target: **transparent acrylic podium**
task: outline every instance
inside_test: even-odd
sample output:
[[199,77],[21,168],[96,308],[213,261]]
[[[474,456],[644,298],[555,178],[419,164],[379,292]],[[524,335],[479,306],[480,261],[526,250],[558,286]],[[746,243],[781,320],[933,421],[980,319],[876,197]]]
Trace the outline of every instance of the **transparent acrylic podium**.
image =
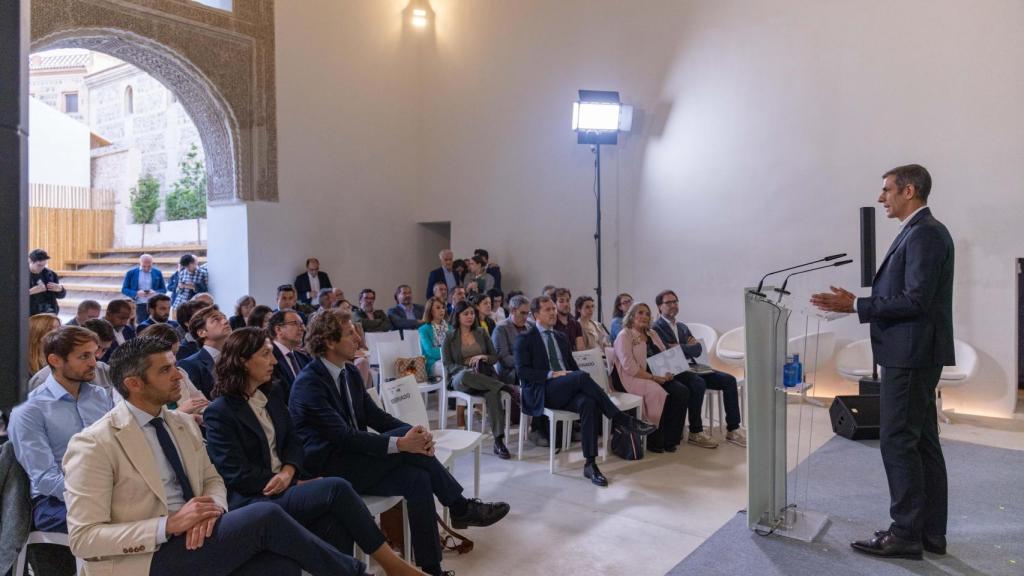
[[[824,514],[797,508],[787,497],[787,396],[783,381],[783,370],[786,360],[790,309],[768,297],[756,293],[756,289],[749,288],[744,291],[745,306],[746,376],[748,442],[747,456],[748,472],[748,527],[762,534],[775,534],[809,542],[815,540],[827,525],[828,519]],[[776,294],[771,288],[765,286],[763,294]]]

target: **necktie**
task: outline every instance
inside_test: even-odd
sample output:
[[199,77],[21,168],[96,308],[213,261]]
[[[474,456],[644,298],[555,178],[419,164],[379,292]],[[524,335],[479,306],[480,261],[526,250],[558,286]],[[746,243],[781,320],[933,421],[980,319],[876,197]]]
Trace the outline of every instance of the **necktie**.
[[151,420],[150,424],[155,429],[157,438],[165,457],[170,464],[181,488],[183,497],[186,503],[194,497],[194,493],[188,479],[178,453],[164,425],[162,418],[156,417]]
[[292,351],[285,354],[293,374],[293,376],[297,376],[300,369]]
[[556,372],[563,370],[563,368],[559,360],[558,353],[553,333],[549,329],[545,333],[547,344],[547,350],[549,358],[550,368],[551,371]]
[[354,428],[358,428],[354,412],[350,389],[348,385],[348,376],[347,371],[343,369],[339,378],[339,390],[342,397],[346,404],[347,414],[346,414],[349,424]]

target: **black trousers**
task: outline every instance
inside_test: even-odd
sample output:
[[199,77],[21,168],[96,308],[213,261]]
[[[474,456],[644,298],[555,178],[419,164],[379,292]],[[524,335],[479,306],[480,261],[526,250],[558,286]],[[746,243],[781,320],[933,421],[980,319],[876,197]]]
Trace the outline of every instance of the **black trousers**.
[[689,388],[675,379],[672,379],[662,385],[668,395],[664,404],[658,429],[647,438],[648,445],[657,448],[674,447],[680,445],[690,395]]
[[411,541],[417,562],[421,567],[432,568],[441,566],[442,554],[434,501],[435,495],[442,505],[449,507],[462,499],[463,488],[436,458],[417,454],[401,453],[381,457],[352,453],[347,453],[332,462],[325,474],[344,477],[359,494],[381,496],[401,496],[405,498],[408,511],[411,534]]
[[698,433],[703,430],[701,410],[705,394],[707,389],[718,390],[722,391],[722,398],[726,415],[726,424],[727,430],[735,430],[739,428],[741,420],[741,414],[739,405],[738,386],[736,378],[730,374],[718,370],[708,374],[698,374],[691,372],[686,372],[676,375],[676,379],[684,383],[690,390],[690,397],[688,405],[691,433]]
[[880,394],[880,439],[881,453],[890,492],[890,512],[893,522],[890,528],[897,537],[918,541],[922,535],[945,535],[948,510],[948,492],[946,467],[939,440],[935,394],[942,366],[921,368],[901,368],[883,367]]
[[561,377],[548,380],[545,386],[545,406],[552,409],[573,411],[580,414],[582,451],[585,458],[589,460],[596,458],[598,451],[598,437],[601,431],[601,415],[616,421],[622,418],[622,413],[601,388],[585,371],[575,371]]

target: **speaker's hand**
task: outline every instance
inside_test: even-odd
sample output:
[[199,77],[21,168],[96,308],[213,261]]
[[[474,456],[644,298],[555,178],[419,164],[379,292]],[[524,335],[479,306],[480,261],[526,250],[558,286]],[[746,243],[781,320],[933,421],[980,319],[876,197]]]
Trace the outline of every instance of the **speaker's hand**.
[[853,305],[856,298],[854,294],[840,287],[831,286],[831,293],[820,293],[812,295],[810,300],[811,304],[826,312],[854,313]]

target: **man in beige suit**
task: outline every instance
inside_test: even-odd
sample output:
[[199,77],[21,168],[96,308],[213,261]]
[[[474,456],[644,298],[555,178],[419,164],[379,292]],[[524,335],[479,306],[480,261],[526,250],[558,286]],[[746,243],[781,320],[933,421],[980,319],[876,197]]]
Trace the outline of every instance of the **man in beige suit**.
[[366,566],[315,537],[273,503],[256,503],[227,513],[226,486],[209,460],[198,428],[189,416],[165,409],[167,403],[179,399],[182,379],[169,346],[161,340],[141,336],[118,348],[111,361],[112,381],[126,401],[71,439],[63,461],[71,551],[85,561],[85,576],[104,575],[299,575],[302,569],[314,575],[363,575]]

